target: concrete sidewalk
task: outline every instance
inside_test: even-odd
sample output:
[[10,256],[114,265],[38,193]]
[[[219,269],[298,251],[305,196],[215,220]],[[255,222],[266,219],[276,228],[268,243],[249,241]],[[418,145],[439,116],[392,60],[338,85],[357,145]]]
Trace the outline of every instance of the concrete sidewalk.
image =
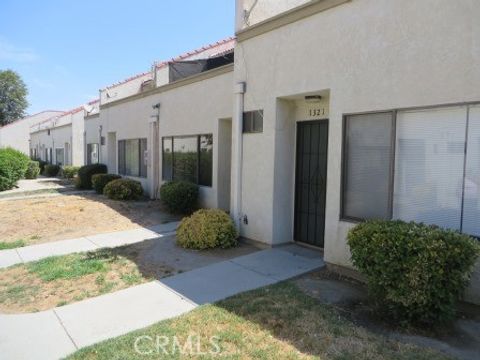
[[167,278],[69,305],[38,313],[17,315],[0,315],[0,353],[4,359],[57,359],[65,356],[80,348],[151,325],[159,321],[175,317],[189,311],[202,304],[214,302],[242,292],[265,286],[321,268],[324,264],[321,253],[292,245],[279,248],[264,250],[211,265]]
[[95,250],[101,248],[111,248],[141,242],[146,240],[158,238],[175,232],[180,222],[171,222],[146,228],[141,228],[117,232],[101,234],[66,240],[35,245],[14,249],[0,251],[0,268],[4,268],[21,263],[39,260],[48,257]]

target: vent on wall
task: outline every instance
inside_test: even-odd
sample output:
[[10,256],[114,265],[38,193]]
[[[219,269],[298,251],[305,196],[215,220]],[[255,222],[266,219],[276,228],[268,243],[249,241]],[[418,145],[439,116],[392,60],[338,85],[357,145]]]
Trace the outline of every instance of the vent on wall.
[[244,112],[243,119],[243,133],[262,133],[263,131],[263,110],[256,110],[254,111]]

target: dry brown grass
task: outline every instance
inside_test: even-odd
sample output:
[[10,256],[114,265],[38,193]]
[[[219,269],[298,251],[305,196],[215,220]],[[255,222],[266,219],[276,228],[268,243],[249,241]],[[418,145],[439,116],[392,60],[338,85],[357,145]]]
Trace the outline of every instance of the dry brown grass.
[[0,242],[8,243],[22,240],[28,245],[36,244],[110,232],[120,231],[159,224],[174,219],[163,211],[158,201],[123,202],[110,200],[103,196],[92,194],[80,195],[67,195],[44,198],[34,198],[18,200],[2,201],[0,205]]
[[[0,271],[0,313],[20,313],[42,311],[84,299],[120,290],[149,281],[151,277],[141,272],[135,258],[129,252],[129,247],[113,249],[105,249],[85,254],[76,254],[44,259],[37,262],[14,266]],[[155,276],[162,277],[173,274],[175,270],[160,264],[155,270]]]
[[331,306],[323,305],[303,293],[291,283],[283,283],[251,292],[241,294],[212,305],[206,305],[180,317],[158,323],[152,326],[82,349],[71,355],[68,359],[135,359],[140,357],[135,351],[134,344],[139,336],[148,336],[154,340],[157,336],[167,336],[170,340],[175,336],[182,345],[189,336],[193,335],[202,340],[202,351],[207,352],[211,349],[208,342],[215,335],[221,350],[220,354],[200,356],[193,354],[174,352],[171,347],[167,347],[170,351],[168,355],[156,351],[151,342],[144,342],[141,351],[152,351],[151,358],[173,359],[210,358],[245,359],[340,359],[377,360],[390,359],[407,360],[414,359],[433,360],[448,359],[435,351],[408,344],[401,343],[373,333],[347,320]]

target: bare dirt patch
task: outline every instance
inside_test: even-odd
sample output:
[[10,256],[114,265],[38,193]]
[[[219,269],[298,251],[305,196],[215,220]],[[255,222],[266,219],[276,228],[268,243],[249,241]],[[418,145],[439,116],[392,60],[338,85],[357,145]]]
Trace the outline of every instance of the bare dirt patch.
[[47,198],[33,198],[16,200],[2,201],[0,205],[0,242],[13,242],[22,240],[29,245],[80,237],[102,233],[114,232],[155,225],[166,222],[178,220],[178,218],[168,214],[163,208],[159,201],[122,202],[110,200],[101,195],[91,194],[83,195],[66,195]]

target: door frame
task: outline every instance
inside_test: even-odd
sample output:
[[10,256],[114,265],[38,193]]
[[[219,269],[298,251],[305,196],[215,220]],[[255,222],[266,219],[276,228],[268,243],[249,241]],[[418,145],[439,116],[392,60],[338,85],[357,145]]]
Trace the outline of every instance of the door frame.
[[295,121],[294,148],[294,157],[293,192],[292,231],[292,236],[293,242],[302,246],[311,247],[317,249],[323,249],[325,245],[326,214],[325,215],[324,233],[323,240],[323,247],[318,246],[299,241],[295,239],[296,231],[296,220],[297,198],[296,194],[297,184],[298,160],[299,146],[298,136],[298,132],[299,124],[313,123],[326,122],[327,128],[326,160],[325,190],[325,202],[324,207],[326,212],[327,203],[326,198],[327,198],[328,182],[328,169],[329,147],[330,138],[329,134],[330,130],[330,118],[321,118],[319,119],[299,120]]

